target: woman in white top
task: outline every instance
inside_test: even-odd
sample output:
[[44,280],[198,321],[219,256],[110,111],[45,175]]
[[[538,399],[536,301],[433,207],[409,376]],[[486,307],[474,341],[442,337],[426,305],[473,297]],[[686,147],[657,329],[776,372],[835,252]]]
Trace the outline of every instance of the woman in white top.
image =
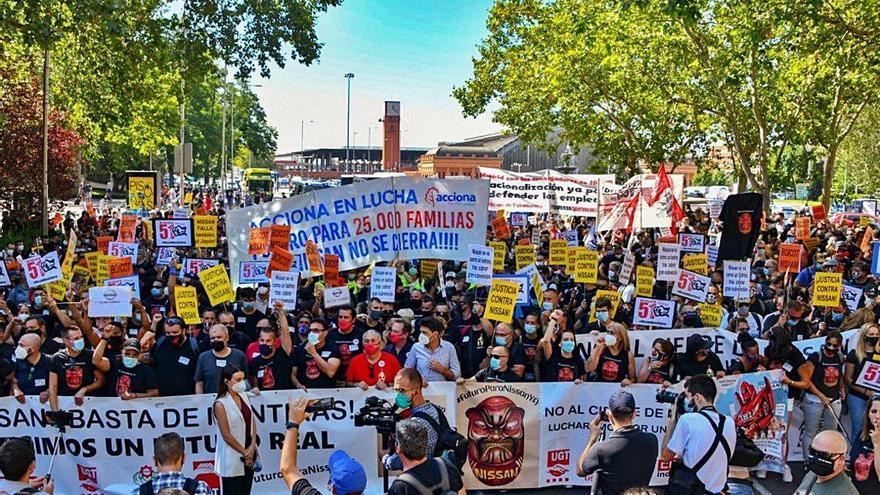
[[244,372],[236,366],[228,365],[222,370],[217,397],[214,403],[213,410],[220,432],[216,447],[214,469],[222,479],[222,495],[250,495],[252,486],[255,466],[259,458],[256,441],[256,426],[253,412],[245,393],[247,386]]

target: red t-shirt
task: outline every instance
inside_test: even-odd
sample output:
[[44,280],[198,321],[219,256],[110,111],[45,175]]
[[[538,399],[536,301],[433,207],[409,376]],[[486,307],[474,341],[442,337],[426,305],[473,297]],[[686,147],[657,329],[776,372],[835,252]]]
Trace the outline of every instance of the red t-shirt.
[[366,355],[362,353],[353,357],[348,367],[345,377],[345,382],[358,383],[362,381],[366,383],[370,386],[374,386],[381,379],[387,384],[392,384],[396,375],[401,368],[400,364],[395,356],[387,352],[382,351],[378,361],[371,364],[367,359]]

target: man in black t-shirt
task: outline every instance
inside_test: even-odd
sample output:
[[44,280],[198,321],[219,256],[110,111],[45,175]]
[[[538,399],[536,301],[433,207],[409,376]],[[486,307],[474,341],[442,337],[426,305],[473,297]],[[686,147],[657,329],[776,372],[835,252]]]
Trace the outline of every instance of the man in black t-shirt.
[[[279,327],[278,331],[270,327],[261,329],[259,339],[259,354],[250,361],[250,378],[253,386],[263,390],[287,390],[293,388],[293,383],[291,378],[293,345],[289,330],[287,318],[278,318]],[[283,302],[275,301],[276,310],[281,314],[285,314],[283,310]],[[276,346],[276,340],[281,340],[281,349]]]
[[[398,421],[395,427],[396,453],[402,461],[404,472],[398,476],[389,488],[388,495],[419,495],[423,493],[442,493],[448,491],[464,493],[463,482],[457,468],[443,457],[432,458],[425,450],[428,443],[428,430],[422,423],[411,419]],[[433,491],[430,487],[436,487]]]
[[[235,324],[235,329],[243,332],[248,337],[248,342],[252,342],[257,340],[259,336],[257,328],[259,321],[266,318],[266,314],[256,309],[256,293],[254,288],[246,287],[239,290],[240,303],[233,313]],[[239,350],[245,351],[245,348]]]
[[482,382],[520,382],[520,377],[511,368],[509,364],[510,360],[510,352],[508,348],[500,345],[490,348],[489,359],[489,366],[479,371],[472,377],[471,381]]
[[[19,340],[15,353],[15,362],[3,361],[9,363],[9,370],[14,372],[12,388],[13,396],[21,403],[25,403],[25,396],[39,395],[41,403],[45,403],[48,399],[49,370],[51,365],[51,358],[39,351],[40,339],[36,334],[24,334]],[[9,374],[3,373],[0,365],[0,382]],[[20,355],[25,357],[19,359]]]
[[59,410],[58,396],[74,396],[77,405],[81,405],[86,395],[93,395],[104,387],[104,374],[96,370],[92,361],[92,351],[83,348],[83,336],[81,330],[76,327],[68,327],[62,330],[62,336],[65,348],[54,355],[51,360],[49,379],[49,399],[52,410]]
[[[614,495],[621,494],[633,487],[648,487],[657,461],[659,450],[657,438],[652,434],[644,432],[633,424],[636,408],[634,396],[625,390],[616,391],[610,398],[607,411],[602,412],[606,417],[598,416],[592,420],[589,426],[590,437],[576,465],[577,476],[585,476],[598,472],[599,491],[604,495]],[[604,441],[598,442],[603,429],[603,421],[610,420],[612,433]]]
[[687,377],[707,374],[711,369],[711,376],[718,377],[723,377],[725,373],[725,369],[720,359],[715,353],[711,351],[712,342],[708,339],[698,334],[693,334],[687,338],[686,345],[686,352],[678,355],[679,361],[679,371],[681,377]]
[[316,318],[310,324],[310,330],[307,342],[296,346],[293,357],[292,379],[296,388],[304,389],[317,388],[333,388],[337,385],[335,377],[341,364],[341,358],[339,352],[327,343],[328,327],[326,320]]
[[157,397],[159,393],[155,375],[151,367],[140,362],[140,342],[134,338],[128,338],[122,346],[122,353],[119,360],[111,360],[104,357],[107,344],[105,340],[101,340],[95,349],[93,355],[93,363],[98,370],[106,374],[108,378],[109,390],[108,396],[114,396],[126,400],[151,397]]
[[[195,374],[200,348],[196,342],[183,331],[183,321],[177,317],[171,317],[165,320],[165,336],[157,339],[150,353],[152,362],[158,385],[160,397],[188,395],[195,393]],[[208,337],[208,331],[203,333]]]
[[351,359],[362,352],[362,333],[355,325],[354,309],[350,306],[343,306],[339,308],[337,322],[337,328],[330,331],[326,341],[329,347],[336,349],[340,356],[341,362],[341,366],[337,374],[340,378],[344,377],[347,366]]

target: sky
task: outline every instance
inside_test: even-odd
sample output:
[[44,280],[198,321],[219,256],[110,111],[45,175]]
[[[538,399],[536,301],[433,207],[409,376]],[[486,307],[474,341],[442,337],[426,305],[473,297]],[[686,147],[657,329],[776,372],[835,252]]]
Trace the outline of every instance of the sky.
[[501,126],[492,122],[490,113],[474,119],[462,117],[460,104],[451,96],[453,87],[462,85],[472,74],[472,59],[477,53],[477,46],[487,32],[485,25],[492,0],[345,0],[340,7],[332,8],[320,17],[317,26],[318,39],[324,44],[319,61],[307,66],[289,62],[283,70],[275,67],[269,79],[254,78],[254,89],[267,113],[268,122],[278,130],[278,154],[300,150],[301,123],[304,119],[304,144],[306,149],[317,147],[344,147],[346,134],[346,72],[355,73],[351,83],[351,118],[352,146],[367,146],[369,136],[372,146],[381,148],[383,104],[385,100],[401,101],[401,146],[433,148],[440,141],[451,141],[501,131]]

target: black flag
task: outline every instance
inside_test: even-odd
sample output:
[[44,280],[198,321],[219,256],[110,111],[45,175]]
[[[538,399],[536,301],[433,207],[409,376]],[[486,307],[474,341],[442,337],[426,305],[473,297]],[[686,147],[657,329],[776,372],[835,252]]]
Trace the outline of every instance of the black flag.
[[719,218],[723,223],[721,242],[718,255],[718,262],[725,260],[744,260],[751,255],[760,230],[763,207],[763,199],[760,193],[743,193],[742,194],[730,195],[725,201]]

